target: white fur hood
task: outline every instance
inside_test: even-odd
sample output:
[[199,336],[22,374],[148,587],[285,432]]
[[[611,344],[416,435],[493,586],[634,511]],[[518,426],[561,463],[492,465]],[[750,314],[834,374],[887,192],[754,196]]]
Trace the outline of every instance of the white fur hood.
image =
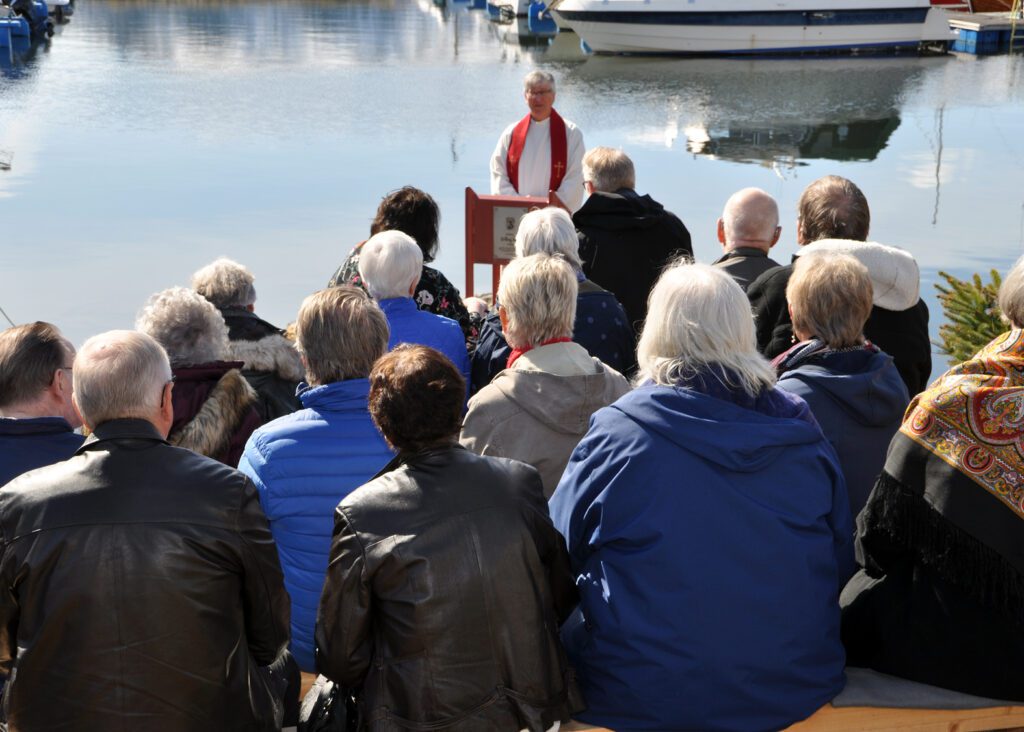
[[825,239],[801,247],[795,256],[821,251],[841,252],[855,257],[867,268],[872,282],[874,294],[873,301],[875,306],[894,311],[901,311],[915,306],[920,298],[920,275],[918,266],[913,256],[908,251],[874,242],[867,242],[839,239]]

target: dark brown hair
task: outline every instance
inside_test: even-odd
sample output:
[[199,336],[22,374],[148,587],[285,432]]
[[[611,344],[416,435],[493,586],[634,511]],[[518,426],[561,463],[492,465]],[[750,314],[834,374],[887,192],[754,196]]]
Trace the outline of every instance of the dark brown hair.
[[866,198],[859,188],[849,180],[838,176],[830,175],[814,181],[803,192],[798,203],[798,215],[804,243],[811,243],[824,239],[842,239],[866,241],[869,233],[870,213]]
[[0,333],[0,408],[16,405],[34,399],[51,384],[56,370],[66,365],[72,357],[74,349],[55,326],[45,322],[37,322],[10,328]]
[[402,451],[414,451],[455,438],[460,431],[465,393],[465,379],[449,359],[434,349],[419,345],[403,344],[380,358],[370,373],[369,410],[375,423],[389,444]]
[[405,186],[387,195],[380,203],[370,229],[371,236],[386,230],[398,230],[412,237],[422,251],[424,264],[433,261],[439,248],[438,236],[440,216],[439,208],[431,196],[420,189],[410,186]]

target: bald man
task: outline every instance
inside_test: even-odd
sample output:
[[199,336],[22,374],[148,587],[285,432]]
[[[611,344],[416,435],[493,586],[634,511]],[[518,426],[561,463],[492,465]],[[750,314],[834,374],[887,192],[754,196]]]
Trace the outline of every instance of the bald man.
[[746,291],[751,283],[762,273],[780,265],[768,256],[769,251],[778,242],[781,232],[777,202],[771,195],[758,188],[746,188],[735,193],[727,201],[722,216],[717,223],[717,235],[725,253],[713,264],[724,269]]

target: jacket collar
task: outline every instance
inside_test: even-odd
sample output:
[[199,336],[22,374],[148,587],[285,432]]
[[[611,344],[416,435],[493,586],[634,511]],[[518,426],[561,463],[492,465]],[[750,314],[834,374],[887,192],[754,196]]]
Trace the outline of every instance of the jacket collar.
[[380,300],[378,304],[386,316],[390,317],[396,314],[401,314],[418,311],[418,307],[414,299],[410,297],[399,297]]
[[15,434],[19,435],[36,434],[48,434],[69,433],[74,431],[65,418],[57,416],[48,416],[44,417],[22,418],[0,418],[0,434]]
[[373,477],[376,478],[384,475],[410,463],[421,462],[442,456],[466,451],[465,447],[454,441],[449,444],[445,444],[421,450],[400,452]]
[[768,258],[768,252],[762,249],[755,247],[738,247],[727,252],[714,263],[724,262],[731,259],[740,257],[755,258]]
[[297,395],[304,407],[324,411],[360,410],[366,412],[368,408],[369,378],[358,378],[345,380],[322,385],[312,386],[304,382],[299,385]]
[[145,419],[129,418],[110,420],[98,425],[75,454],[89,450],[99,443],[110,440],[129,439],[140,439],[166,443],[166,439],[160,434],[152,423]]

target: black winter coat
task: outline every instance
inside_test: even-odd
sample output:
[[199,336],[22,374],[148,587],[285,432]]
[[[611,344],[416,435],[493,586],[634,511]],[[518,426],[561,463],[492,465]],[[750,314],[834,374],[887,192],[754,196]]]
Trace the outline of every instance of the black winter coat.
[[244,475],[220,463],[166,443],[151,424],[143,420],[115,420],[100,425],[73,458],[21,476],[0,491],[0,528],[2,535],[0,614],[0,670],[7,678],[2,704],[12,731],[60,729],[158,731],[185,730],[259,730],[275,728],[273,701],[257,667],[272,663],[288,641],[289,607],[276,551],[255,488]]
[[241,308],[224,308],[221,313],[229,329],[229,360],[243,361],[242,374],[258,395],[257,409],[264,423],[301,409],[302,405],[296,395],[298,385],[304,378],[304,369],[299,355],[292,343],[285,338],[282,331],[253,313]]
[[[883,351],[892,357],[911,398],[925,389],[929,382],[931,371],[931,344],[928,333],[929,311],[924,301],[919,299],[916,305],[900,312],[874,306],[864,328],[865,337]],[[768,270],[751,283],[747,291],[755,319],[758,350],[771,359],[793,346],[792,322],[788,310],[786,288],[794,266],[790,264]]]
[[346,497],[337,509],[330,557],[317,623],[317,670],[342,685],[358,688],[363,720],[369,730],[499,730],[542,732],[581,708],[557,629],[578,601],[564,542],[550,521],[539,474],[530,466],[508,459],[481,457],[457,445],[399,455],[378,476]]
[[614,193],[594,192],[573,216],[580,243],[579,249],[585,275],[600,286],[612,292],[623,306],[634,330],[638,332],[646,316],[647,300],[650,290],[667,262],[683,254],[692,258],[693,253],[690,233],[680,219],[647,195],[641,196],[631,189],[620,189]]

